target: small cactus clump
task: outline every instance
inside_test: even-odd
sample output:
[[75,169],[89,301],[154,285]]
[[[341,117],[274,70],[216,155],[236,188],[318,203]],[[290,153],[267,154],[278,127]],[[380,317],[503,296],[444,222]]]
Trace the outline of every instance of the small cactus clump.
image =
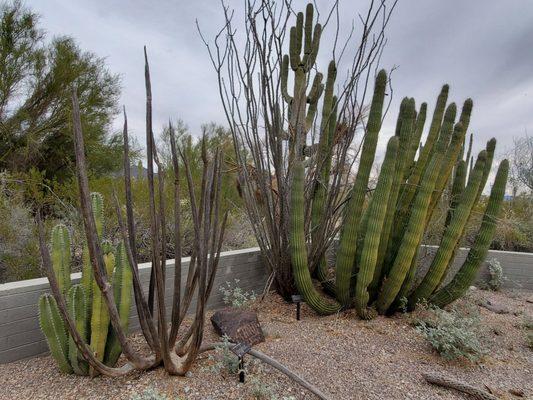
[[[70,277],[71,249],[70,235],[66,226],[59,224],[52,229],[51,254],[53,269],[61,292],[66,302],[69,314],[75,324],[80,335],[89,345],[96,358],[110,366],[114,366],[121,353],[121,348],[111,326],[108,312],[97,284],[94,279],[92,268],[89,261],[87,246],[84,246],[82,277],[80,284],[72,285]],[[39,317],[42,330],[47,340],[50,351],[62,372],[80,375],[95,374],[81,355],[72,336],[67,333],[65,322],[61,317],[55,299],[49,294],[43,294],[39,301]],[[107,276],[112,279],[115,297],[123,329],[127,330],[129,313],[132,300],[132,271],[126,259],[122,242],[115,248],[108,242],[103,241],[102,246]],[[92,193],[91,197],[96,225],[99,235],[103,234],[103,197],[98,193]]]

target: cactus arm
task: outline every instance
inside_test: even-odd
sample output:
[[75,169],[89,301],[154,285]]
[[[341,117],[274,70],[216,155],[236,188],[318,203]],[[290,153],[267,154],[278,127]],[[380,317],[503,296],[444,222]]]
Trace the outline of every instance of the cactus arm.
[[299,12],[297,16],[296,26],[292,27],[290,30],[289,44],[290,64],[293,71],[297,71],[301,63],[300,54],[302,45],[303,17],[303,13]]
[[68,360],[68,343],[65,325],[62,320],[55,300],[50,294],[43,294],[39,299],[39,320],[41,329],[45,336],[52,356],[56,361],[61,371],[67,373],[72,373],[72,369]]
[[[336,129],[337,108],[336,107],[336,96],[332,104],[335,104],[330,118],[330,122],[327,127],[328,137],[328,144],[329,149],[325,155],[323,160],[323,164],[320,166],[321,170],[320,182],[316,182],[316,190],[313,198],[311,219],[312,217],[312,240],[316,241],[320,240],[319,229],[319,225],[324,217],[324,209],[326,205],[329,182],[329,178],[331,166],[331,148]],[[316,269],[316,278],[321,282],[324,289],[328,294],[334,295],[335,289],[334,281],[329,280],[327,260],[324,254],[320,259],[319,263]],[[319,151],[321,150],[319,146]]]
[[461,160],[456,164],[455,175],[453,181],[451,192],[451,200],[445,223],[446,228],[449,224],[454,212],[458,205],[458,203],[465,188],[467,166],[465,160]]
[[448,182],[459,153],[464,136],[464,130],[460,122],[455,125],[454,130],[458,132],[454,135],[452,141],[446,152],[442,165],[441,170],[436,182],[435,187],[430,204],[428,215],[426,219],[426,225],[430,221],[436,208],[438,202],[442,196]]
[[[325,206],[329,184],[329,178],[331,166],[333,141],[337,124],[337,98],[333,94],[336,75],[336,66],[334,61],[330,61],[328,69],[323,102],[317,158],[317,168],[321,171],[317,175],[311,208],[311,232],[313,243],[322,239],[319,231],[319,227],[324,217]],[[328,281],[327,267],[326,258],[322,256],[316,269],[316,274],[319,281],[324,285],[329,287],[328,291],[334,293],[334,284]]]
[[64,296],[66,296],[70,287],[70,271],[71,249],[70,236],[67,227],[62,224],[58,224],[52,229],[51,236],[51,254],[53,269],[61,291]]
[[336,292],[337,300],[344,306],[348,306],[350,302],[350,283],[355,257],[358,227],[360,220],[371,168],[374,160],[377,142],[382,120],[382,113],[385,91],[387,80],[387,75],[385,71],[381,70],[377,77],[367,125],[367,130],[363,144],[359,167],[354,185],[351,191],[351,195],[346,207],[337,256],[336,275]]
[[412,202],[416,192],[419,182],[425,171],[429,159],[432,153],[433,148],[438,138],[443,121],[449,89],[449,85],[444,85],[442,88],[437,100],[427,138],[424,145],[419,152],[419,156],[412,170],[408,180],[408,185],[405,186],[401,196],[400,209],[407,209]]
[[296,157],[293,162],[293,170],[292,185],[290,197],[290,234],[289,238],[292,268],[296,286],[299,292],[304,298],[307,304],[319,314],[325,315],[334,313],[340,311],[340,305],[332,303],[328,301],[318,293],[313,284],[307,262],[307,249],[305,237],[304,218],[304,168],[303,163],[300,157]]
[[398,137],[394,136],[388,142],[385,158],[381,170],[379,179],[368,209],[368,223],[361,253],[361,259],[357,276],[355,294],[355,307],[359,316],[364,319],[370,318],[375,314],[367,308],[369,297],[367,289],[373,278],[375,265],[376,266],[379,243],[387,206],[389,194],[393,179],[395,163],[398,149]]
[[507,181],[509,166],[508,160],[503,160],[500,164],[482,221],[481,225],[473,245],[469,252],[465,261],[460,269],[448,285],[439,290],[430,298],[430,302],[439,307],[443,307],[462,296],[467,290],[474,280],[481,264],[485,258],[491,243],[496,227],[496,221],[499,215],[505,192]]
[[[397,254],[394,259],[392,266],[384,281],[376,303],[379,314],[385,314],[399,292],[410,267],[417,248],[419,245],[424,231],[427,214],[435,184],[440,172],[442,162],[446,148],[449,142],[452,119],[447,124],[443,124],[437,145],[430,162],[424,174],[421,184],[414,201],[407,227],[401,241]],[[455,106],[451,104],[449,109]],[[446,113],[451,117],[452,113]]]
[[413,135],[410,141],[410,145],[409,152],[407,157],[407,161],[411,167],[405,172],[409,175],[405,177],[408,178],[414,167],[415,163],[414,159],[420,143],[421,138],[425,124],[427,113],[427,103],[422,103],[419,111],[416,118]]
[[[90,346],[94,355],[99,361],[103,361],[105,356],[105,348],[110,320],[109,312],[107,308],[102,294],[97,284],[96,280],[93,281],[92,299],[91,332]],[[114,268],[115,262],[114,254],[109,251],[109,246],[107,243],[103,243],[102,248],[104,252],[104,260],[107,276],[111,277]],[[94,371],[91,371],[91,375],[94,375]]]
[[482,151],[478,156],[474,170],[468,185],[454,213],[450,224],[445,231],[436,254],[426,274],[420,284],[409,298],[409,305],[411,309],[420,301],[424,299],[428,299],[439,283],[449,264],[453,261],[452,256],[471,213],[481,180],[486,160],[486,151]]
[[[67,304],[69,313],[76,325],[76,328],[80,335],[85,340],[87,340],[87,306],[83,287],[80,285],[73,285],[69,291]],[[69,334],[68,345],[68,355],[70,364],[75,374],[80,375],[88,375],[88,365],[81,355],[73,338]]]
[[96,227],[97,232],[100,239],[101,239],[103,235],[104,219],[104,206],[103,197],[100,193],[96,192],[92,192],[90,195],[92,206]]
[[92,308],[92,301],[94,281],[94,277],[92,267],[90,260],[89,251],[86,243],[84,243],[82,251],[82,271],[81,284],[84,290],[84,293],[87,305],[87,310],[88,320],[90,321],[91,312]]
[[280,76],[280,80],[282,96],[286,103],[290,105],[292,101],[292,97],[289,95],[287,82],[288,82],[289,61],[289,57],[288,55],[284,55],[282,60]]
[[486,147],[487,157],[487,162],[484,171],[476,202],[478,201],[484,189],[490,173],[492,166],[496,144],[496,139],[492,137],[487,143]]
[[[378,260],[376,265],[376,269],[382,275],[387,272],[389,268],[386,262],[388,253],[392,250],[392,243],[390,243],[390,238],[393,233],[393,228],[395,224],[395,214],[397,210],[397,205],[403,181],[404,173],[407,166],[407,154],[409,150],[409,145],[411,140],[414,108],[414,100],[410,100],[406,97],[403,102],[410,107],[404,108],[403,117],[405,121],[401,122],[401,128],[399,132],[399,150],[395,170],[395,174],[390,193],[383,230],[378,252]],[[379,282],[379,279],[371,284],[371,291],[375,292],[376,286]]]
[[[124,244],[120,243],[117,247],[115,254],[115,270],[113,274],[113,283],[114,295],[120,318],[122,329],[126,332],[128,331],[129,315],[132,302],[132,288],[133,274],[126,257]],[[104,363],[109,366],[115,365],[121,353],[121,346],[113,328],[110,326],[106,347]]]

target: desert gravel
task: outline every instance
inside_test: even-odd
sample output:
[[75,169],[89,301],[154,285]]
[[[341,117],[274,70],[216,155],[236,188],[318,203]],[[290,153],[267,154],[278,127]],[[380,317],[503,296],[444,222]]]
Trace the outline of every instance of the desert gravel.
[[[295,321],[295,305],[286,304],[277,296],[272,294],[262,303],[254,304],[268,339],[256,348],[281,362],[317,386],[332,399],[466,399],[464,395],[449,390],[428,385],[421,377],[421,372],[437,372],[487,388],[502,399],[521,399],[512,393],[523,393],[523,398],[533,398],[533,352],[527,347],[523,325],[525,318],[533,316],[533,294],[525,292],[490,292],[475,289],[459,305],[473,304],[479,311],[483,328],[482,343],[487,353],[481,361],[475,364],[464,361],[448,362],[439,357],[413,327],[413,315],[399,314],[390,318],[379,317],[371,321],[359,321],[351,311],[328,317],[317,317],[304,305],[302,309],[302,321]],[[134,394],[140,394],[147,388],[152,388],[172,399],[192,400],[227,399],[281,399],[285,398],[310,399],[315,398],[280,373],[247,358],[248,371],[246,384],[239,384],[236,376],[213,372],[214,361],[204,352],[186,377],[170,377],[160,368],[144,373],[135,373],[116,379],[100,377],[94,379],[61,374],[50,357],[46,356],[0,365],[0,399],[129,399]],[[487,301],[507,311],[501,315],[477,304]],[[206,322],[206,343],[218,340],[210,323]],[[142,338],[135,334],[132,339],[139,348],[143,347]]]

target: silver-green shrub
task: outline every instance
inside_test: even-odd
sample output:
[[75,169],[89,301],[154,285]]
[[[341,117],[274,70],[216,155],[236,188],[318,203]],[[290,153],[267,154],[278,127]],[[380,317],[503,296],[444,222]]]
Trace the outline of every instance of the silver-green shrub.
[[223,300],[226,305],[237,308],[245,308],[249,306],[256,298],[255,292],[249,292],[242,289],[239,285],[240,279],[235,279],[233,284],[227,282],[222,286],[218,289],[223,295]]
[[454,307],[449,311],[443,310],[434,306],[429,306],[427,316],[417,321],[417,329],[429,342],[434,349],[444,358],[450,360],[460,358],[465,358],[471,361],[476,361],[484,354],[483,350],[478,338],[479,324],[479,317],[476,315],[464,314]]
[[496,258],[492,258],[487,261],[487,266],[489,277],[487,284],[488,289],[495,291],[500,290],[502,285],[505,280],[503,273],[503,269],[500,263]]

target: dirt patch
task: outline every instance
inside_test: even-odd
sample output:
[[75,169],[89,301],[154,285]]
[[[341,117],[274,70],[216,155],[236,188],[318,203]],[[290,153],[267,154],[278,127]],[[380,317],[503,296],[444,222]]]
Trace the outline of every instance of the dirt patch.
[[[519,399],[510,392],[523,392],[526,398],[533,398],[533,352],[528,349],[523,325],[527,316],[533,316],[531,293],[514,291],[500,292],[473,290],[460,304],[471,304],[478,308],[483,329],[481,341],[488,354],[477,364],[465,362],[447,362],[435,353],[426,341],[412,326],[413,316],[400,314],[390,318],[379,317],[371,321],[359,321],[352,312],[326,317],[318,317],[303,304],[301,321],[295,321],[295,306],[285,303],[277,296],[271,295],[261,304],[254,305],[266,335],[266,342],[259,344],[256,348],[281,362],[314,384],[333,399],[465,399],[463,395],[446,389],[428,385],[421,376],[421,372],[437,372],[482,387],[487,387],[502,399]],[[141,393],[147,388],[153,388],[170,398],[191,399],[281,399],[292,396],[296,399],[314,399],[311,395],[277,371],[246,359],[250,370],[245,384],[240,384],[236,376],[213,372],[213,362],[207,354],[202,354],[187,377],[170,377],[160,368],[144,373],[133,373],[125,377],[114,379],[101,377],[93,379],[61,374],[50,357],[40,357],[0,366],[0,399],[129,399],[133,393]],[[488,301],[506,308],[510,313],[499,314],[477,304]],[[210,323],[206,321],[206,343],[218,340]],[[135,334],[132,338],[139,348],[143,347],[142,338]]]

